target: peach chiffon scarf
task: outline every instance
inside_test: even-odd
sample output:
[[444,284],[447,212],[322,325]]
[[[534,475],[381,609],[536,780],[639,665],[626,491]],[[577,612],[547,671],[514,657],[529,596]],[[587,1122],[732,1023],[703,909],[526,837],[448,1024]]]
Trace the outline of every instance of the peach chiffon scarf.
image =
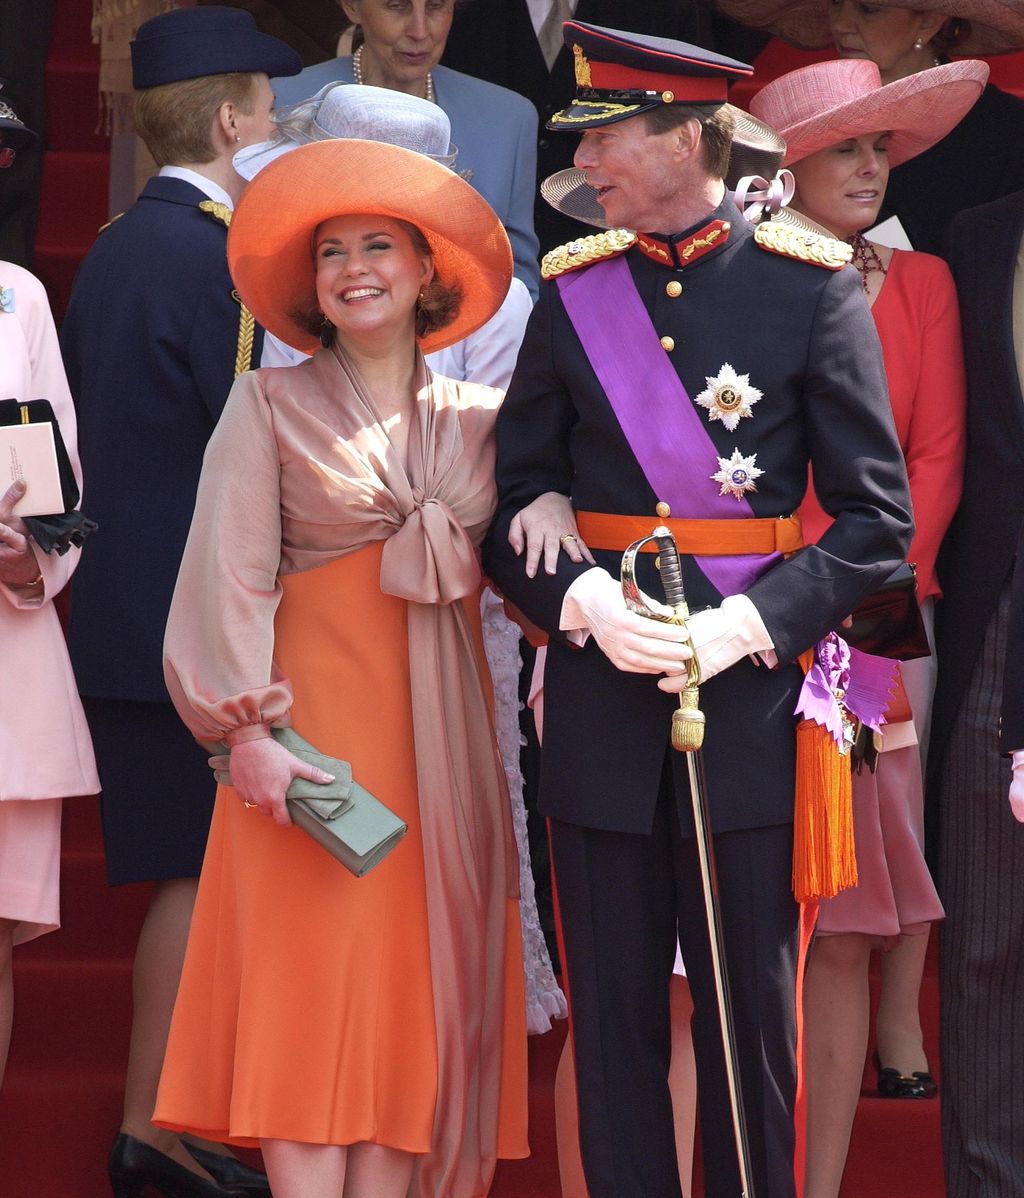
[[411,1192],[428,1198],[475,1198],[488,1190],[496,1161],[504,1004],[506,899],[518,897],[518,865],[507,792],[493,728],[491,706],[463,599],[476,594],[482,582],[477,551],[495,505],[493,426],[501,394],[430,374],[420,356],[404,454],[398,453],[360,373],[342,353],[321,352],[297,367],[254,372],[238,379],[207,452],[195,515],[170,614],[165,648],[168,688],[184,720],[199,739],[216,739],[244,724],[288,724],[292,689],[273,664],[273,617],[281,595],[277,575],[310,569],[383,539],[380,591],[408,600],[408,636],[413,725],[426,883],[439,1073],[431,1153],[419,1159]]

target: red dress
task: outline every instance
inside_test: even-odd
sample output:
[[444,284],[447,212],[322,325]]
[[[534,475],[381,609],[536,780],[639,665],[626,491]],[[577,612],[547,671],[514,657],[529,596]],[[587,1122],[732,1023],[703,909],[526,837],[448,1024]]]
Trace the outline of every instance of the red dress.
[[[896,250],[872,311],[882,348],[896,430],[906,460],[916,529],[907,559],[916,563],[919,599],[936,598],[941,594],[935,576],[935,557],[960,499],[966,439],[965,416],[966,394],[958,303],[952,278],[945,262],[931,255]],[[922,930],[944,914],[923,856],[923,790],[919,745],[910,743],[879,755],[877,772],[854,774],[854,816],[859,885],[821,904],[817,931],[827,933],[856,932],[885,937]],[[933,681],[912,687],[912,674],[933,669],[930,659],[904,664],[904,675],[913,701],[917,740],[927,736]],[[831,522],[810,490],[800,510],[806,542],[816,541]]]

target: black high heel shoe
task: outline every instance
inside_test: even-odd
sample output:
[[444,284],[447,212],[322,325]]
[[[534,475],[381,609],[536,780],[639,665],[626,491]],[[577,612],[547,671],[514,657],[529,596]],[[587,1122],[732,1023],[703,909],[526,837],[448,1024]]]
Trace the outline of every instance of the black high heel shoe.
[[108,1162],[108,1173],[114,1198],[142,1198],[147,1186],[157,1191],[166,1198],[248,1198],[246,1190],[235,1186],[224,1186],[217,1182],[200,1177],[165,1154],[137,1139],[122,1132],[115,1141]]
[[932,1074],[926,1071],[916,1071],[907,1075],[892,1067],[883,1067],[876,1053],[875,1062],[877,1073],[877,1087],[879,1095],[884,1098],[903,1099],[932,1099],[937,1096],[938,1086]]
[[183,1140],[184,1147],[203,1168],[223,1186],[243,1190],[251,1198],[259,1198],[271,1195],[270,1185],[266,1174],[245,1164],[235,1156],[214,1153]]

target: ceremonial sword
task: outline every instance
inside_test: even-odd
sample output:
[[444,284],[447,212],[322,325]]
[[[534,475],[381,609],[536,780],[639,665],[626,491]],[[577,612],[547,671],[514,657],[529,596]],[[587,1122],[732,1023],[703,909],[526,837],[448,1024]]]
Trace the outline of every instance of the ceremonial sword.
[[[700,665],[695,651],[689,660],[687,685],[679,694],[679,707],[673,713],[671,735],[673,748],[686,755],[692,810],[724,1054],[727,1082],[741,1187],[741,1198],[753,1198],[749,1145],[742,1096],[734,1019],[725,953],[710,816],[702,752],[705,718],[699,707]],[[687,624],[689,617],[677,544],[669,528],[660,523],[649,536],[634,542],[624,551],[621,567],[621,585],[626,606],[635,613],[681,626],[685,632],[684,643],[694,650]],[[635,580],[635,556],[652,540],[659,550],[656,563],[672,614],[669,618],[651,608]],[[667,503],[658,503],[656,513],[664,521],[671,515]]]

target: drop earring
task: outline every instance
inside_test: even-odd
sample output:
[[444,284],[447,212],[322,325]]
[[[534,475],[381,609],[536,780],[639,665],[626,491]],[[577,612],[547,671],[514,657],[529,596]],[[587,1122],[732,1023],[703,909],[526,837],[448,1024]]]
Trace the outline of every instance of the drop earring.
[[327,317],[323,315],[319,331],[319,338],[322,348],[329,349],[333,343],[335,327]]

